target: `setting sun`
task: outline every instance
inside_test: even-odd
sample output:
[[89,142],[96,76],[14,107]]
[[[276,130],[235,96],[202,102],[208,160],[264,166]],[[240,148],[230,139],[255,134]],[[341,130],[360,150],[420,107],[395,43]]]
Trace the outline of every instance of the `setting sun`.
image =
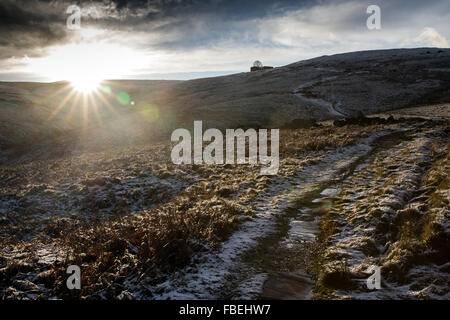
[[48,56],[37,58],[27,60],[28,67],[28,71],[38,74],[52,81],[69,80],[74,87],[79,92],[87,93],[95,90],[102,80],[107,79],[119,78],[126,74],[132,73],[134,69],[138,68],[141,63],[145,63],[146,59],[140,54],[130,49],[118,45],[105,43],[91,43],[81,43],[69,44],[52,48]]
[[71,79],[70,82],[74,89],[79,92],[85,94],[87,94],[97,90],[100,84],[101,80],[94,78],[87,77],[85,78],[81,78]]

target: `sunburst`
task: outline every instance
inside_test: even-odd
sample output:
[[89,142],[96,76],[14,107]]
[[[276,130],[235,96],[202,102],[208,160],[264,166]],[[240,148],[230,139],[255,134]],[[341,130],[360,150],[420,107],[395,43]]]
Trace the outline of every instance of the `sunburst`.
[[102,81],[103,80],[91,77],[86,77],[88,78],[79,78],[69,79],[70,82],[74,89],[78,92],[84,94],[89,94],[93,92],[98,90]]

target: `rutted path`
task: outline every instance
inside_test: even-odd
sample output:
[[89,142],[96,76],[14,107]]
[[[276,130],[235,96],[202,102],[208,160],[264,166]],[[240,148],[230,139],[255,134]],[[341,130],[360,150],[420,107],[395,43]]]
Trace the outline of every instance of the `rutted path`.
[[[296,215],[298,219],[292,224],[300,227],[301,232],[296,232],[297,236],[309,238],[313,237],[315,230],[315,222],[311,223],[311,216],[308,211],[312,208],[292,214],[292,204],[301,200],[308,201],[312,200],[321,193],[325,196],[331,195],[334,191],[326,188],[333,186],[347,176],[369,155],[373,148],[370,144],[376,139],[393,132],[392,130],[381,130],[361,140],[358,144],[326,152],[317,152],[313,161],[306,159],[304,164],[300,163],[297,174],[289,178],[275,178],[266,193],[261,195],[255,203],[255,215],[253,219],[242,224],[240,228],[224,243],[218,252],[203,254],[193,259],[195,263],[173,274],[167,281],[154,287],[147,287],[153,292],[159,293],[152,298],[163,299],[190,299],[237,298],[250,299],[260,297],[263,285],[268,276],[263,265],[257,266],[247,256],[260,245],[273,245],[274,248],[265,251],[274,253],[280,241],[294,237],[295,228],[285,227]],[[265,242],[273,233],[278,235],[272,239],[272,244]],[[254,262],[264,260],[264,257],[256,255]],[[301,297],[308,298],[310,293],[308,289]],[[138,279],[130,279],[130,284]],[[312,282],[309,282],[309,290],[312,286]],[[276,195],[271,197],[267,195]]]
[[[234,272],[242,278],[237,281],[238,285],[230,295],[237,298],[300,299],[308,299],[312,297],[312,290],[314,282],[307,273],[307,260],[311,258],[303,248],[309,246],[314,250],[313,246],[322,216],[331,206],[331,201],[340,192],[342,184],[349,178],[370,164],[378,152],[378,147],[361,148],[362,145],[368,145],[375,140],[384,139],[394,136],[403,130],[383,131],[363,140],[355,147],[359,150],[352,152],[345,151],[341,154],[336,154],[336,164],[328,168],[323,172],[318,172],[316,177],[306,177],[307,180],[312,179],[314,183],[309,183],[303,188],[303,184],[298,184],[302,189],[295,193],[295,198],[287,201],[284,211],[276,217],[276,225],[273,231],[261,238],[257,246],[245,254],[244,263],[246,272]],[[285,263],[294,265],[300,261],[277,261],[284,258],[279,254],[287,250],[292,250],[297,256],[294,260],[301,260],[294,271],[286,271]],[[255,283],[262,278],[266,279],[257,296],[248,295],[247,283]],[[245,276],[251,279],[244,281]],[[304,257],[297,257],[304,254]],[[288,259],[293,259],[292,255]]]
[[[369,193],[378,192],[376,183],[391,179],[390,194],[400,197],[406,183],[393,181],[390,175],[397,175],[408,183],[409,176],[423,178],[423,168],[428,169],[430,162],[421,160],[422,155],[441,154],[448,129],[431,123],[405,122],[400,124],[378,125],[362,131],[355,129],[359,140],[349,139],[348,132],[353,128],[346,128],[344,134],[330,130],[335,138],[345,146],[337,148],[323,147],[316,140],[312,146],[322,151],[298,153],[298,150],[312,150],[306,147],[283,150],[279,174],[272,177],[261,177],[257,166],[221,174],[231,174],[233,179],[224,179],[227,188],[220,184],[222,176],[217,174],[213,179],[218,183],[203,184],[201,177],[210,177],[215,168],[202,172],[197,168],[188,176],[183,170],[176,175],[185,177],[185,182],[199,181],[200,194],[211,197],[192,208],[192,212],[202,212],[201,206],[214,201],[220,203],[204,214],[222,214],[219,207],[225,202],[214,194],[218,190],[235,190],[231,196],[223,196],[233,205],[224,219],[232,219],[234,233],[224,242],[211,242],[200,240],[201,248],[197,250],[199,242],[188,235],[189,265],[175,271],[156,273],[144,273],[131,266],[139,249],[138,242],[127,242],[127,248],[115,274],[120,274],[120,286],[113,292],[103,289],[95,293],[96,297],[106,299],[113,294],[119,299],[265,299],[311,299],[315,288],[314,298],[329,297],[320,295],[324,273],[330,270],[324,267],[329,243],[324,249],[323,242],[316,240],[319,225],[323,221],[322,227],[337,214],[342,216],[344,230],[351,232],[359,230],[368,231],[373,230],[373,225],[357,221],[356,225],[349,227],[345,219],[352,216],[346,210],[360,214],[370,205],[377,206],[391,200],[378,197],[385,194],[384,190],[373,200]],[[25,271],[14,274],[8,282],[4,282],[4,296],[35,299],[38,295],[58,298],[59,293],[48,287],[40,280],[52,265],[66,265],[64,248],[50,238],[45,242],[14,244],[2,251],[0,264],[6,265],[0,272],[9,271],[9,261],[26,266]],[[448,264],[424,273],[429,277],[434,277],[439,272],[446,272]],[[158,172],[153,167],[145,177],[162,176],[167,169],[161,168]],[[295,146],[301,136],[295,134],[289,137]],[[412,271],[411,277],[418,275],[424,269],[420,266]],[[429,148],[429,144],[441,146],[436,152]],[[416,205],[423,205],[423,198],[420,194]],[[342,239],[355,240],[352,233],[346,238],[344,233]],[[436,170],[446,171],[446,166],[438,166]],[[433,290],[445,290],[444,287],[432,287]],[[344,207],[349,203],[357,209]],[[251,175],[240,181],[252,169]],[[284,147],[291,147],[289,139]],[[215,246],[209,248],[205,247],[207,243]],[[384,248],[376,248],[381,253]],[[203,229],[210,230],[207,224]],[[419,193],[425,190],[417,189]]]
[[324,78],[314,81],[306,82],[295,88],[293,92],[296,97],[300,99],[307,104],[311,104],[316,107],[325,108],[330,115],[337,117],[345,117],[345,115],[336,109],[336,107],[334,104],[322,99],[313,97],[308,97],[304,89],[310,88],[319,83],[324,82],[331,81],[337,78],[337,76],[332,76]]
[[[390,139],[383,139],[382,148],[370,165],[356,172],[345,181],[339,199],[328,218],[335,223],[336,229],[329,233],[328,244],[323,254],[324,259],[321,268],[319,298],[331,293],[336,299],[449,299],[448,285],[450,280],[448,272],[449,260],[448,242],[450,231],[448,220],[448,130],[431,128],[413,132],[407,135],[395,135]],[[371,265],[380,266],[382,281],[381,290],[368,290],[365,281],[368,275],[368,270]],[[333,276],[343,270],[345,276],[333,280]],[[345,269],[338,268],[345,260]]]

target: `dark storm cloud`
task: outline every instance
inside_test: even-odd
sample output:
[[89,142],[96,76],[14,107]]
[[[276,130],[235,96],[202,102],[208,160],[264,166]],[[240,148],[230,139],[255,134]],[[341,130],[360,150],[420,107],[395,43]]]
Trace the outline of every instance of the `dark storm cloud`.
[[[99,15],[83,15],[82,22],[85,26],[132,32],[139,31],[160,35],[160,40],[157,44],[160,48],[173,49],[212,45],[217,42],[236,38],[245,40],[252,36],[253,26],[249,23],[245,25],[246,21],[271,15],[279,15],[287,10],[291,10],[315,2],[308,0],[303,1],[281,0],[276,2],[267,0],[251,1],[247,0],[209,0],[205,1],[193,0],[88,0],[84,1],[56,0],[39,1],[35,0],[1,0],[0,5],[0,59],[4,59],[9,57],[26,55],[31,56],[39,55],[45,47],[55,44],[67,42],[73,34],[66,27],[67,14],[65,12],[69,5],[76,4],[83,9],[94,8]],[[178,35],[175,39],[168,40],[164,34]]]
[[38,1],[32,0],[22,1],[2,0],[0,3],[0,59],[8,58],[12,56],[23,55],[38,55],[42,48],[53,44],[67,40],[67,31],[64,24],[65,18],[60,12],[58,3],[53,1]]
[[254,17],[261,17],[274,10],[284,10],[290,8],[298,8],[308,3],[313,4],[317,2],[313,0],[280,0],[276,1],[270,0],[200,0],[131,0],[110,0],[102,3],[113,2],[118,10],[128,9],[135,10],[145,8],[152,8],[156,10],[159,16],[170,16],[187,15],[197,13],[214,13],[220,16],[226,16],[232,19],[244,19]]
[[271,16],[281,16],[290,10],[294,10],[315,4],[315,0],[261,0],[257,1],[245,0],[167,0],[151,1],[139,0],[133,1],[113,0],[101,2],[105,5],[112,4],[114,5],[104,12],[109,13],[97,19],[87,22],[100,28],[107,28],[113,30],[136,32],[145,32],[156,36],[160,39],[155,45],[159,48],[173,50],[213,46],[223,41],[256,42],[257,25],[253,23],[255,19],[260,19]]
[[[432,26],[448,38],[448,21],[442,21],[441,17],[448,17],[450,10],[450,1],[445,0],[300,0],[105,0],[0,0],[0,69],[5,66],[6,58],[45,55],[48,48],[53,45],[71,42],[77,37],[77,33],[66,29],[67,10],[68,6],[75,4],[82,8],[82,27],[90,27],[111,31],[105,36],[125,42],[127,46],[150,51],[161,49],[170,52],[184,52],[194,49],[206,49],[247,48],[251,46],[261,48],[291,48],[302,42],[312,46],[316,45],[327,46],[345,42],[348,35],[358,32],[367,36],[365,21],[367,17],[365,10],[369,4],[378,4],[382,10],[383,30],[393,30],[390,34],[410,28],[416,30]],[[314,39],[328,33],[336,34],[338,40],[333,40],[314,43]]]
[[[100,28],[108,28],[112,30],[157,32],[163,35],[177,33],[179,38],[166,40],[162,36],[160,46],[174,48],[211,44],[224,39],[240,38],[244,41],[256,41],[251,35],[256,31],[252,20],[283,15],[302,8],[347,2],[347,0],[235,0],[86,0],[82,1],[64,0],[1,0],[0,5],[0,58],[12,54],[17,50],[39,48],[66,41],[72,35],[66,28],[65,22],[67,18],[65,11],[69,5],[76,4],[83,8],[91,7],[96,8],[103,14],[99,16],[83,16],[83,23]],[[402,0],[392,1],[380,0],[378,1],[358,1],[367,4],[379,4],[387,21],[393,24],[400,23],[409,16],[412,11],[424,11],[436,8],[440,10],[450,10],[450,1],[438,0]],[[364,15],[349,15],[342,23],[342,28],[350,28],[356,25],[361,25],[361,20],[365,19]]]
[[[260,40],[258,35],[259,25],[254,21],[260,21],[267,18],[280,17],[300,9],[307,10],[314,7],[318,8],[341,3],[350,3],[354,7],[362,10],[350,10],[347,14],[340,12],[331,21],[314,16],[303,16],[302,18],[314,25],[319,24],[333,26],[333,31],[341,31],[345,32],[365,29],[365,21],[367,17],[364,8],[372,4],[378,4],[382,9],[384,26],[395,28],[399,26],[404,26],[407,21],[425,27],[431,20],[415,21],[411,18],[419,13],[430,12],[431,16],[450,12],[450,0],[376,0],[277,0],[170,0],[112,0],[110,1],[86,1],[81,3],[96,3],[100,5],[110,6],[109,14],[100,19],[88,21],[98,27],[133,32],[139,31],[159,35],[159,41],[151,44],[163,49],[173,50],[206,47],[213,47],[221,42],[258,44]],[[264,42],[260,45],[269,46],[277,44]]]

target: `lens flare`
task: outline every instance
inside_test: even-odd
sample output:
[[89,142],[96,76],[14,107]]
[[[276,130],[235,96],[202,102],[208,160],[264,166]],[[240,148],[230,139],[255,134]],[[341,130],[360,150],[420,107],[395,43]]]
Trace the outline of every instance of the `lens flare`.
[[138,107],[139,114],[141,115],[142,119],[149,122],[153,122],[157,120],[159,117],[160,116],[158,108],[155,105],[151,104],[143,104]]
[[116,97],[119,103],[123,105],[126,105],[130,103],[131,99],[129,95],[125,92],[120,92]]

